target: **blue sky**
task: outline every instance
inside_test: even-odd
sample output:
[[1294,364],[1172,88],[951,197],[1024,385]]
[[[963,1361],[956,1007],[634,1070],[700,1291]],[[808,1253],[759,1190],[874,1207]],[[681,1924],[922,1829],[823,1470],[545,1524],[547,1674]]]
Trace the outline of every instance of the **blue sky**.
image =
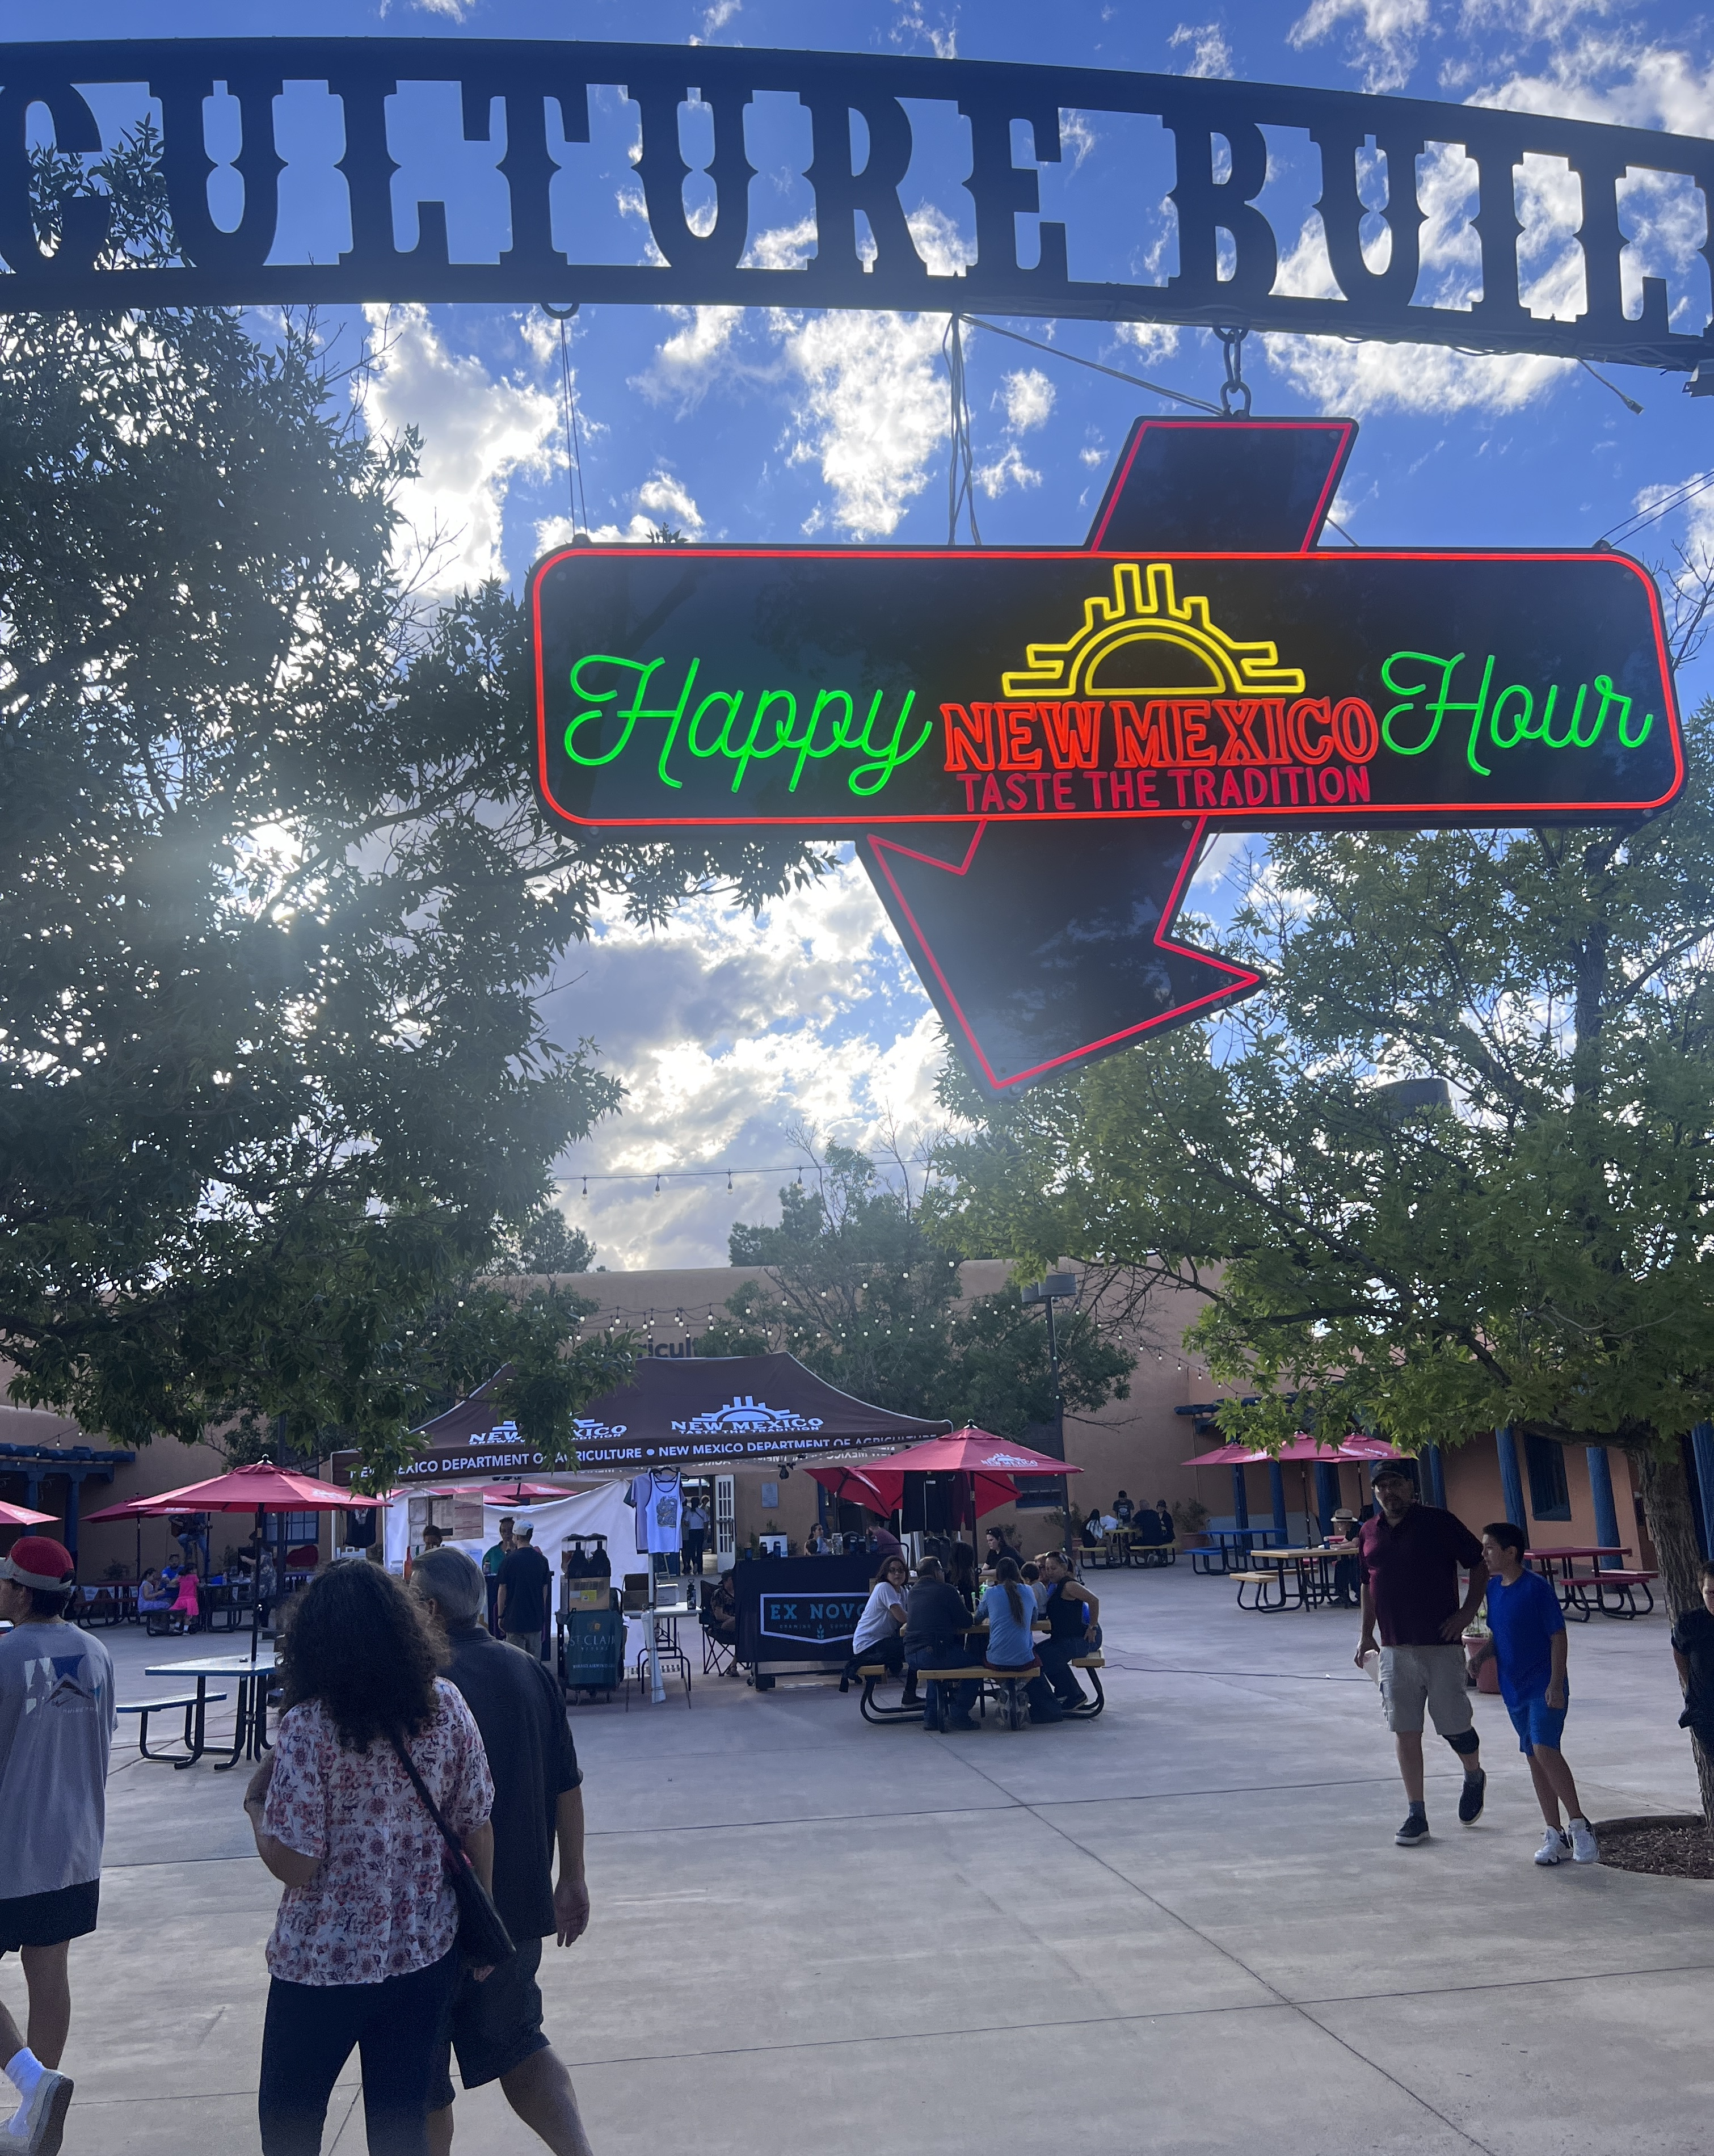
[[[431,35],[700,42],[1047,62],[1389,90],[1714,135],[1714,24],[1683,8],[1595,0],[1326,0],[1191,7],[1009,0],[82,0],[50,25],[54,35]],[[629,1090],[629,1106],[562,1164],[562,1192],[610,1265],[721,1263],[729,1221],[772,1217],[777,1174],[654,1184],[654,1171],[793,1163],[799,1134],[910,1149],[931,1126],[941,1034],[861,875],[847,862],[821,886],[752,921],[706,900],[652,937],[611,916],[568,960],[549,1009],[566,1037],[590,1036]],[[949,394],[940,352],[946,317],[642,307],[587,307],[569,333],[588,522],[618,536],[664,521],[698,538],[946,541]],[[1334,514],[1360,543],[1584,544],[1714,464],[1714,406],[1643,370],[1616,371],[1642,415],[1568,362],[1286,337],[1252,339],[1246,362],[1260,413],[1352,413],[1362,428]],[[346,340],[375,336],[383,355],[366,394],[369,424],[421,429],[424,471],[407,506],[428,588],[495,573],[517,585],[536,553],[563,533],[571,505],[557,330],[526,308],[399,309],[345,324]],[[972,331],[967,349],[983,540],[1076,544],[1131,419],[1173,407],[1075,365]],[[1044,174],[1043,212],[1067,222],[1075,276],[1158,257],[1171,237],[1157,207],[1171,162],[1147,125],[1092,112],[1069,125],[1064,165]],[[1056,346],[1207,398],[1219,382],[1219,349],[1201,332],[1014,322]],[[609,92],[579,174],[617,261],[642,258],[629,110]],[[901,192],[919,247],[934,267],[955,264],[969,225],[956,135],[932,140]],[[1648,205],[1650,260],[1695,327],[1708,309],[1701,202],[1666,192]],[[752,199],[783,259],[808,204],[791,114],[767,116]],[[1667,569],[1714,545],[1714,489],[1629,542]],[[1270,174],[1285,228],[1313,196],[1313,177],[1281,143]],[[432,157],[433,102],[397,112],[400,153]],[[1426,176],[1445,197],[1448,275],[1458,274],[1459,177]],[[1193,898],[1217,919],[1226,900],[1218,856]],[[1544,242],[1540,269],[1547,295],[1568,255]],[[1710,685],[1699,666],[1681,685],[1688,700]]]

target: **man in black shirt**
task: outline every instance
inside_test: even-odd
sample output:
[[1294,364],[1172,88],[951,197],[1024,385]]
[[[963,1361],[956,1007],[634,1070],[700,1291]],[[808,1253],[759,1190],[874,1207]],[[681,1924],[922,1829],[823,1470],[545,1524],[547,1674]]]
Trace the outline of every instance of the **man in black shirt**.
[[[445,1673],[469,1704],[484,1741],[495,1788],[493,1897],[519,1951],[485,1980],[462,1979],[430,2096],[429,2143],[433,2156],[448,2156],[453,2136],[450,2052],[456,2050],[463,2086],[468,2090],[498,2079],[511,2107],[558,2156],[592,2156],[570,2078],[542,2031],[542,2002],[537,1979],[542,1938],[553,1933],[563,1948],[572,1944],[587,1927],[590,1906],[584,1875],[582,1777],[558,1686],[541,1662],[513,1656],[482,1626],[485,1595],[481,1570],[462,1552],[444,1549],[423,1555],[413,1567],[412,1586],[444,1627],[450,1652]],[[553,1882],[553,1849],[557,1840],[559,1883]]]
[[907,1669],[929,1676],[923,1726],[928,1731],[971,1730],[976,1726],[969,1712],[977,1697],[978,1684],[967,1680],[949,1686],[932,1681],[935,1669],[967,1666],[978,1650],[965,1636],[969,1614],[957,1592],[945,1581],[939,1560],[926,1557],[921,1565],[907,1599],[904,1645]]
[[1685,1611],[1676,1619],[1670,1635],[1675,1662],[1686,1700],[1679,1726],[1691,1730],[1708,1755],[1714,1758],[1714,1561],[1701,1567],[1702,1606]]
[[504,1639],[534,1656],[541,1656],[543,1634],[547,1622],[547,1607],[552,1574],[547,1559],[532,1547],[533,1527],[527,1523],[516,1529],[514,1548],[502,1563],[498,1579],[497,1609]]

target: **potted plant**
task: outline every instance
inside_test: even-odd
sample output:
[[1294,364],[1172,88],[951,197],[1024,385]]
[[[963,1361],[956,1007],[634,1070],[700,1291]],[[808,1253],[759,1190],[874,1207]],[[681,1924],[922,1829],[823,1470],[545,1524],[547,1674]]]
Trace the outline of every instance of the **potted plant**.
[[1197,1497],[1178,1500],[1172,1505],[1171,1510],[1180,1543],[1186,1547],[1206,1547],[1208,1524],[1210,1516],[1207,1507]]

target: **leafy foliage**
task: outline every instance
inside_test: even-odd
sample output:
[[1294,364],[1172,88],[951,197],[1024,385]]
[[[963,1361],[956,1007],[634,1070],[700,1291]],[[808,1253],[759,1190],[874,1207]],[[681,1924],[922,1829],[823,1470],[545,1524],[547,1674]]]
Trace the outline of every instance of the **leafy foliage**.
[[[551,1036],[539,992],[606,891],[646,919],[719,879],[751,903],[817,870],[800,847],[580,849],[543,821],[532,793],[529,636],[517,606],[493,585],[427,616],[394,568],[398,489],[415,467],[416,443],[366,435],[310,321],[289,321],[265,344],[230,313],[12,314],[0,320],[0,838],[9,869],[0,898],[0,1349],[18,1369],[13,1392],[132,1442],[284,1414],[297,1443],[335,1425],[379,1461],[433,1395],[408,1338],[435,1299],[486,1262],[505,1224],[537,1220],[552,1158],[620,1098],[587,1044]],[[69,161],[37,161],[38,221],[47,231],[94,191],[115,207],[109,254],[172,254],[147,131],[84,177]]]
[[505,1237],[490,1268],[497,1274],[555,1276],[589,1272],[596,1254],[595,1246],[583,1230],[570,1224],[557,1205],[549,1202],[536,1209],[515,1233]]
[[[867,1158],[839,1146],[829,1147],[821,1190],[785,1186],[778,1228],[733,1226],[728,1246],[732,1264],[766,1267],[770,1286],[745,1282],[726,1302],[727,1320],[716,1322],[697,1343],[701,1353],[757,1353],[782,1343],[819,1374],[858,1397],[899,1412],[942,1417],[1017,1438],[1054,1419],[1054,1401],[1044,1322],[1024,1306],[1017,1287],[961,1306],[956,1248],[933,1238],[909,1199],[880,1184]],[[1111,1398],[1126,1397],[1133,1358],[1101,1332],[1089,1313],[1073,1311],[1058,1322],[1061,1388],[1068,1410],[1090,1412]]]

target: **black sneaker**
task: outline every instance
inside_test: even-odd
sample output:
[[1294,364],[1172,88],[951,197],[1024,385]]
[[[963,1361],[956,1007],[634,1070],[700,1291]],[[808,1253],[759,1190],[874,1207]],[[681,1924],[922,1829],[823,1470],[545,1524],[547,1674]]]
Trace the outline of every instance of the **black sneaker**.
[[1413,1810],[1395,1834],[1395,1845],[1401,1846],[1414,1846],[1430,1837],[1426,1813]]
[[1484,1807],[1486,1780],[1486,1770],[1479,1769],[1475,1775],[1465,1775],[1458,1804],[1458,1815],[1462,1823],[1471,1824],[1479,1817]]

